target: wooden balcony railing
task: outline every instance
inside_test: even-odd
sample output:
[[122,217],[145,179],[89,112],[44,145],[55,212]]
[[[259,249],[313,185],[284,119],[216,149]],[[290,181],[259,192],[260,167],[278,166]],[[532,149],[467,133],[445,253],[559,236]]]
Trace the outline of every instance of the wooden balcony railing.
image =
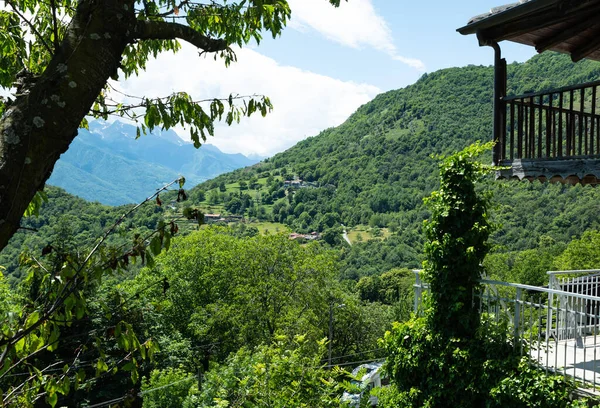
[[505,139],[500,141],[500,161],[519,159],[565,159],[594,156],[600,157],[600,108],[598,88],[600,81],[543,92],[502,98],[506,105],[506,128],[501,133]]
[[[499,142],[495,147],[495,164],[513,166],[517,163],[520,170],[519,178],[550,178],[556,175],[565,177],[578,173],[580,178],[596,172],[596,166],[591,170],[586,169],[590,159],[600,162],[600,93],[598,89],[600,81],[542,92],[502,98],[501,102],[505,107],[502,111],[504,118],[500,119]],[[586,164],[575,170],[570,168],[573,162],[562,162],[562,160],[584,159]],[[594,174],[599,179],[600,174]]]

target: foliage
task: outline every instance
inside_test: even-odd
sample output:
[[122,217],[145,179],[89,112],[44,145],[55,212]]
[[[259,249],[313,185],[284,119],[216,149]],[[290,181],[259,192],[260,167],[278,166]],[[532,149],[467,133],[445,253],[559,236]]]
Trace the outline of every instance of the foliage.
[[271,341],[276,334],[285,334],[292,337],[301,333],[310,333],[315,338],[323,338],[327,332],[326,319],[330,294],[336,290],[335,271],[335,260],[331,252],[325,251],[315,244],[302,246],[282,235],[238,237],[236,231],[218,227],[209,227],[178,240],[164,257],[159,257],[155,268],[142,271],[132,283],[130,290],[134,292],[153,281],[168,280],[170,288],[165,293],[160,287],[148,292],[141,300],[145,307],[152,307],[158,314],[154,325],[160,322],[162,332],[178,332],[193,341],[193,346],[200,347],[209,344],[217,345],[214,352],[219,359],[243,346],[252,347]]
[[600,243],[600,231],[595,231],[589,230],[584,232],[581,238],[574,240],[568,244],[564,252],[555,259],[555,266],[556,270],[569,270],[592,269],[600,269],[600,251],[598,250]]
[[325,341],[318,342],[318,350],[300,335],[290,343],[280,337],[272,346],[262,346],[252,352],[244,347],[234,354],[223,364],[207,373],[202,389],[197,395],[191,396],[186,400],[183,406],[187,408],[198,407],[271,407],[275,408],[292,407],[343,407],[339,399],[343,389],[341,384],[345,376],[343,371],[336,369],[328,371],[321,368],[321,360],[325,351]]
[[390,389],[379,391],[381,407],[444,407],[449,406],[474,407],[533,406],[556,407],[581,406],[566,401],[574,385],[529,366],[530,362],[526,357],[519,365],[518,348],[512,344],[507,319],[496,322],[479,312],[475,296],[482,268],[480,264],[488,250],[487,241],[491,228],[487,218],[487,195],[475,191],[475,184],[485,173],[486,167],[472,160],[489,146],[476,144],[444,160],[440,167],[440,189],[428,199],[433,218],[424,226],[428,240],[425,245],[426,257],[424,278],[429,284],[430,292],[426,299],[425,317],[414,318],[405,323],[395,323],[393,329],[386,334],[382,343],[386,349],[387,359],[384,368],[392,380]]
[[197,381],[197,377],[181,369],[169,368],[164,370],[153,370],[148,378],[145,378],[142,384],[142,389],[141,393],[143,397],[142,408],[181,408],[188,395],[191,385]]
[[[277,176],[285,171],[288,180],[295,177],[315,183],[316,187],[300,189],[283,198],[272,198],[279,189],[260,191],[266,205],[281,202],[270,216],[273,221],[284,223],[295,231],[321,231],[321,218],[328,213],[338,214],[339,222],[349,227],[372,224],[397,229],[387,241],[354,243],[353,247],[344,249],[342,276],[356,280],[363,276],[378,274],[397,267],[418,268],[423,258],[422,222],[430,216],[422,200],[438,187],[435,156],[452,154],[479,140],[489,140],[492,130],[492,111],[493,67],[469,66],[445,69],[425,75],[413,85],[381,94],[360,108],[340,126],[326,130],[255,166],[223,175],[199,186],[209,193],[221,183],[231,184],[267,173]],[[581,235],[586,229],[600,229],[600,223],[594,208],[600,197],[600,190],[589,187],[524,182],[520,183],[486,180],[481,184],[494,193],[494,202],[490,212],[490,220],[499,226],[491,235],[490,241],[498,252],[512,252],[538,248],[542,236],[550,237],[558,244],[565,244]],[[600,63],[586,60],[574,65],[567,56],[546,52],[522,64],[509,64],[508,93],[514,94],[576,84],[596,79],[600,76]],[[489,152],[485,160],[492,161]]]
[[[16,294],[12,291],[6,281],[5,277],[0,273],[0,312],[0,316],[9,316],[10,313],[18,313],[18,298]],[[0,272],[5,268],[0,267]]]
[[507,338],[508,328],[505,322],[495,324],[492,320],[486,321],[486,331],[479,330],[472,339],[445,338],[429,328],[424,317],[401,324],[395,324],[393,329],[385,335],[383,343],[388,353],[385,369],[391,374],[392,386],[379,390],[379,406],[392,408],[443,407],[534,407],[559,408],[588,406],[584,400],[570,401],[575,384],[560,375],[546,374],[532,364],[527,357],[520,358]]
[[[91,203],[68,194],[61,189],[53,187],[49,187],[44,191],[48,198],[47,202],[42,203],[38,216],[24,218],[21,223],[23,227],[11,240],[9,245],[0,253],[0,264],[7,269],[3,272],[11,285],[15,285],[26,277],[25,268],[19,266],[20,253],[24,252],[31,254],[41,254],[42,249],[49,245],[54,247],[69,245],[71,250],[87,248],[91,249],[94,242],[102,233],[109,226],[125,212],[129,211],[133,206],[110,207],[95,203]],[[130,231],[135,233],[146,234],[156,229],[159,223],[163,218],[164,208],[148,202],[120,224],[117,233],[108,237],[108,243],[117,246],[130,244],[130,238],[124,236],[123,232]]]
[[479,313],[475,305],[474,295],[478,287],[482,269],[481,264],[488,250],[487,242],[491,229],[487,216],[488,198],[476,193],[475,183],[481,179],[490,168],[473,160],[492,147],[492,143],[482,145],[475,144],[445,159],[440,166],[440,189],[432,194],[426,201],[432,213],[431,219],[425,223],[425,234],[427,239],[425,250],[427,259],[424,263],[424,278],[431,286],[427,315],[432,330],[444,336],[466,338],[474,333],[479,323]]
[[413,308],[414,290],[415,277],[413,271],[406,269],[393,269],[380,275],[368,276],[361,278],[356,285],[357,290],[361,299],[371,302],[380,302],[394,307],[395,319],[398,321],[407,321]]
[[492,341],[484,335],[474,335],[469,339],[454,337],[449,338],[441,333],[432,329],[424,318],[417,318],[402,324],[395,324],[393,329],[385,335],[383,343],[388,353],[385,368],[393,381],[388,393],[384,393],[388,405],[380,404],[384,407],[444,407],[448,406],[483,407],[489,396],[489,391],[505,374],[513,369],[516,356],[511,344],[507,342],[505,326],[497,329],[495,334],[497,338]]
[[492,389],[490,393],[494,403],[489,405],[493,407],[519,406],[535,408],[550,407],[560,408],[573,407],[589,407],[588,403],[584,400],[576,400],[572,402],[570,400],[574,385],[568,380],[562,376],[556,375],[545,375],[541,370],[531,366],[530,361],[526,358],[522,358],[518,366],[518,370],[500,381],[497,386]]
[[555,262],[555,257],[562,252],[564,245],[560,244],[546,246],[545,244],[537,248],[520,251],[489,253],[483,263],[486,274],[490,278],[508,282],[514,282],[537,286],[543,286],[548,284],[548,278],[547,271],[553,270]]
[[151,265],[154,257],[169,246],[171,232],[162,221],[155,230],[143,237],[136,233],[127,245],[119,247],[107,247],[107,239],[130,214],[174,183],[184,184],[179,178],[161,189],[143,203],[131,208],[96,238],[89,249],[78,248],[73,240],[69,223],[63,217],[54,227],[56,239],[42,248],[41,254],[27,253],[20,258],[27,275],[20,285],[20,297],[7,297],[3,302],[0,320],[0,385],[6,392],[2,396],[2,406],[33,406],[43,399],[51,406],[68,401],[68,396],[93,387],[119,371],[126,372],[134,384],[138,378],[139,361],[151,359],[157,348],[151,337],[140,341],[131,324],[123,317],[125,301],[119,299],[111,304],[95,296],[103,279],[116,272],[123,272],[131,261],[138,259]]

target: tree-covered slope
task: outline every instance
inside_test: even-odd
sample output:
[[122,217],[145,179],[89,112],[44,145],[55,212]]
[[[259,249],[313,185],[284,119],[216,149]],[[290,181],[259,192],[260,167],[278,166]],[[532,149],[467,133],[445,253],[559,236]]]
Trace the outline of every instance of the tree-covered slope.
[[[8,244],[0,253],[0,272],[7,276],[10,283],[16,283],[23,278],[24,269],[19,268],[19,258],[22,253],[27,253],[40,258],[43,248],[50,245],[66,253],[76,253],[82,258],[86,256],[105,231],[112,227],[117,220],[134,205],[127,205],[116,207],[107,206],[96,202],[90,202],[67,193],[63,189],[51,186],[47,186],[44,191],[47,195],[47,201],[42,205],[38,216],[24,217],[21,221],[22,228],[12,237]],[[109,245],[131,244],[131,237],[127,237],[126,232],[138,232],[143,234],[154,229],[166,210],[154,202],[148,202],[123,221],[117,229],[118,234],[113,234],[108,241]]]
[[[321,221],[326,217],[349,226],[361,224],[383,227],[393,226],[396,233],[392,236],[387,253],[403,245],[414,250],[403,250],[399,262],[417,266],[420,249],[422,220],[428,216],[422,200],[437,186],[437,156],[457,151],[478,140],[489,141],[492,131],[492,104],[493,68],[479,66],[446,69],[425,75],[413,85],[382,94],[360,108],[340,127],[328,129],[253,167],[225,174],[198,187],[209,193],[221,183],[230,183],[262,175],[282,173],[317,183],[321,188],[299,190],[291,197],[280,198],[273,208],[272,220],[286,223],[296,230],[322,230],[333,225]],[[490,182],[489,187],[495,194],[495,220],[503,226],[494,234],[494,242],[508,249],[522,249],[536,246],[541,235],[548,235],[558,241],[565,242],[598,224],[594,203],[600,198],[598,189],[534,183]],[[508,94],[517,94],[600,79],[600,63],[588,61],[574,64],[564,55],[545,53],[525,63],[509,65]]]

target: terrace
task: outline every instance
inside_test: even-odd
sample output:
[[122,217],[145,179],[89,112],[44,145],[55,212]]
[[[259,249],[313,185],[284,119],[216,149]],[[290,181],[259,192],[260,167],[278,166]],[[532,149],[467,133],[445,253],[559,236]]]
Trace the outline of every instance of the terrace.
[[465,27],[457,29],[462,35],[476,34],[480,45],[493,47],[495,54],[494,112],[493,138],[496,142],[493,153],[493,164],[498,167],[497,178],[511,178],[568,183],[597,184],[600,178],[600,105],[598,88],[600,81],[572,85],[561,88],[519,95],[507,95],[507,79],[506,62],[501,55],[500,41],[511,41],[535,47],[538,52],[550,50],[569,54],[574,62],[587,58],[600,61],[600,0],[522,0],[516,3],[494,8],[489,12],[472,18]]
[[[477,297],[482,318],[482,324],[484,328],[499,324],[507,330],[514,346],[522,355],[528,355],[532,364],[545,371],[559,374],[579,382],[582,390],[597,394],[600,390],[600,270],[587,270],[583,271],[549,271],[549,287],[540,287],[482,279],[480,292]],[[429,290],[428,284],[421,279],[420,271],[415,271],[416,277],[414,307],[417,314],[421,313],[423,293]]]

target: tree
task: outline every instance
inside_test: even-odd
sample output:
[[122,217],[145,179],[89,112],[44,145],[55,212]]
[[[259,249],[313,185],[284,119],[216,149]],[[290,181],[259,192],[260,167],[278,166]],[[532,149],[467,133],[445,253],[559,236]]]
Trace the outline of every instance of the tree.
[[277,333],[292,337],[297,334],[308,334],[315,340],[325,337],[329,293],[337,288],[335,257],[316,242],[302,246],[284,235],[248,236],[227,228],[209,227],[179,239],[169,252],[158,258],[156,267],[143,270],[135,279],[131,287],[132,294],[152,282],[169,279],[170,289],[165,293],[158,287],[146,292],[143,302],[145,308],[157,303],[157,316],[152,326],[168,327],[171,334],[177,332],[194,341],[193,346],[218,345],[217,356],[223,357],[243,346],[252,347],[271,341]]
[[[20,298],[7,298],[0,316],[0,382],[3,392],[1,405],[27,407],[39,404],[43,398],[50,406],[69,404],[65,399],[74,393],[100,385],[110,376],[130,377],[134,384],[138,378],[139,361],[151,358],[156,349],[156,342],[149,337],[138,337],[130,321],[132,314],[127,299],[120,296],[96,296],[105,276],[124,271],[129,264],[141,259],[142,264],[152,265],[154,256],[170,246],[171,237],[178,230],[174,223],[159,222],[154,231],[139,229],[129,242],[112,241],[111,236],[126,219],[138,209],[147,209],[146,203],[157,201],[151,205],[161,207],[159,194],[178,182],[180,187],[179,196],[184,195],[182,178],[166,185],[138,205],[132,206],[99,236],[93,241],[76,248],[73,244],[73,228],[64,217],[54,226],[51,240],[41,251],[41,255],[33,252],[25,253],[21,256],[22,267],[27,268],[27,276],[21,283]],[[87,361],[85,368],[79,364],[83,357]],[[160,280],[151,285],[163,285]]]
[[425,233],[426,237],[425,252],[427,259],[424,263],[424,276],[431,286],[430,307],[427,317],[433,330],[445,336],[472,337],[479,324],[479,311],[475,306],[474,298],[483,269],[481,264],[489,249],[488,240],[492,227],[488,221],[487,210],[489,197],[476,192],[475,183],[481,180],[489,168],[473,159],[492,147],[490,143],[483,145],[477,143],[445,159],[440,166],[440,191],[435,191],[425,200],[431,210],[431,220],[425,221]]
[[234,214],[241,214],[242,212],[243,206],[242,202],[239,198],[235,197],[226,203],[225,208],[228,212],[230,212]]
[[191,389],[190,394],[184,402],[183,407],[226,407],[230,406],[283,408],[284,407],[333,407],[348,406],[339,400],[344,389],[343,382],[347,377],[347,373],[337,368],[333,370],[322,369],[322,359],[325,353],[325,341],[313,344],[302,336],[297,336],[292,342],[285,342],[280,337],[270,346],[262,346],[253,351],[243,348],[230,356],[226,362],[208,373],[201,392]]
[[[167,129],[179,124],[187,126],[195,146],[199,147],[206,137],[214,133],[214,122],[223,119],[229,124],[255,112],[265,115],[273,108],[268,97],[233,97],[200,101],[183,92],[152,99],[141,96],[127,106],[112,101],[109,78],[128,77],[143,71],[149,58],[165,51],[178,51],[180,39],[196,46],[202,53],[212,53],[227,65],[237,60],[233,46],[241,47],[251,41],[259,42],[263,34],[280,35],[291,13],[287,0],[256,0],[224,2],[193,2],[185,0],[51,0],[7,0],[5,9],[0,10],[0,43],[3,49],[0,64],[0,86],[4,88],[17,87],[15,98],[0,99],[0,245],[1,250],[18,228],[22,215],[38,191],[42,189],[60,155],[68,149],[80,126],[86,126],[86,115],[106,118],[110,115],[126,116],[141,121],[140,131],[153,130],[157,125]],[[244,98],[244,104],[237,106],[234,100]],[[331,4],[338,6],[341,0],[329,0]]]
[[600,251],[598,250],[600,242],[600,232],[589,230],[584,233],[581,239],[571,241],[565,250],[555,261],[555,265],[558,270],[580,269],[598,269],[600,266]]

